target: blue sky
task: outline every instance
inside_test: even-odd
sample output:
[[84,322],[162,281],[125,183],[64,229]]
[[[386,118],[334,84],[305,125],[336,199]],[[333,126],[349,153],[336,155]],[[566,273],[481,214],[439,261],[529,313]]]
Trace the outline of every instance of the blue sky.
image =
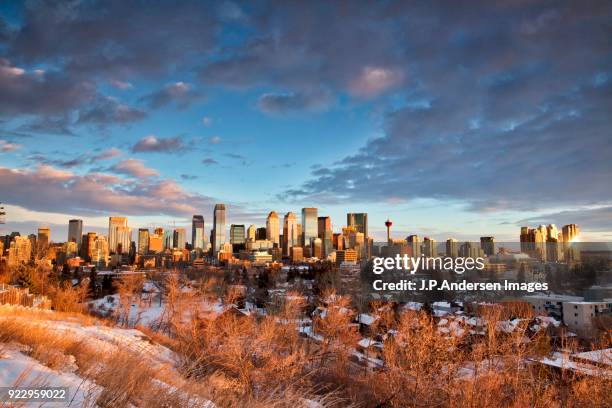
[[344,224],[347,212],[368,212],[373,236],[383,238],[386,217],[392,218],[397,236],[415,233],[438,238],[474,239],[481,235],[495,235],[500,240],[517,240],[519,225],[579,223],[586,239],[609,240],[612,235],[612,199],[609,188],[612,152],[609,113],[612,109],[611,5],[607,2],[524,1],[520,2],[470,2],[461,6],[440,2],[256,2],[162,2],[90,1],[4,2],[0,7],[0,199],[8,209],[7,231],[33,232],[40,224],[51,225],[54,239],[63,240],[68,218],[84,218],[85,229],[103,231],[109,215],[128,215],[132,227],[188,223],[192,213],[203,213],[209,229],[214,202],[228,203],[231,222],[262,225],[269,210],[299,212],[301,207],[319,206],[321,215],[330,215],[336,230]]

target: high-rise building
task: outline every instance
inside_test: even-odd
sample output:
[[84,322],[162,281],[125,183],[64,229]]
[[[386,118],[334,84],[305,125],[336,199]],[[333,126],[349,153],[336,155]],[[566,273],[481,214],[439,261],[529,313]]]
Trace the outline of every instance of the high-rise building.
[[280,221],[278,216],[275,211],[271,211],[268,216],[266,220],[266,239],[272,241],[275,245],[280,245],[279,235],[280,233]]
[[92,259],[94,255],[95,245],[95,241],[97,238],[97,234],[94,232],[89,232],[84,236],[85,238],[83,242],[83,254],[85,255],[82,257],[88,261],[92,261]]
[[495,255],[496,251],[495,244],[495,238],[492,236],[486,236],[484,237],[480,237],[480,244],[481,248],[487,256],[491,256]]
[[408,247],[411,248],[413,257],[419,257],[421,254],[421,248],[420,241],[418,235],[409,235],[406,240],[408,244]]
[[142,256],[148,254],[149,250],[149,242],[150,238],[149,229],[147,228],[140,228],[138,232],[138,254]]
[[69,222],[68,233],[68,237],[67,242],[76,242],[79,249],[82,244],[82,231],[83,221],[80,219],[70,219]]
[[231,224],[230,229],[230,243],[233,245],[241,245],[245,243],[245,225],[241,224]]
[[129,253],[130,249],[130,246],[132,242],[132,229],[126,226],[124,227],[116,227],[116,233],[118,242],[117,245],[116,253],[120,254]]
[[267,228],[265,227],[261,227],[256,229],[256,240],[267,240]]
[[437,250],[436,243],[434,239],[425,236],[422,244],[423,254],[426,257],[437,257]]
[[164,235],[163,239],[164,245],[164,250],[168,249],[172,251],[174,247],[174,231],[172,230],[166,230],[168,231],[164,231]]
[[186,237],[186,232],[185,228],[176,228],[173,233],[173,248],[176,248],[181,250],[185,249]]
[[318,212],[317,208],[302,208],[302,242],[304,246],[311,246],[311,239],[318,238],[318,218],[317,214]]
[[333,250],[333,246],[332,239],[333,241],[333,236],[330,217],[327,216],[323,217],[318,217],[318,236],[322,242],[322,257],[328,256]]
[[191,243],[193,249],[204,249],[205,245],[205,228],[204,217],[201,215],[193,215],[192,220],[192,239]]
[[129,229],[127,224],[128,222],[127,217],[109,217],[108,243],[109,251],[112,253],[121,253],[118,248],[122,247],[122,251],[128,251],[131,239],[130,234],[126,234]]
[[256,240],[256,228],[254,225],[250,225],[247,230],[246,238],[248,242],[249,241],[252,242]]
[[50,236],[50,227],[38,227],[37,248],[37,253],[39,258],[43,258],[45,255],[51,241]]
[[226,208],[224,204],[216,204],[214,209],[213,224],[213,240],[212,244],[213,248],[213,256],[217,256],[217,254],[220,250],[222,244],[226,242]]
[[368,236],[368,213],[347,213],[347,226],[355,227],[356,231],[364,234],[364,238],[367,240]]
[[456,258],[458,257],[458,242],[456,239],[452,238],[448,238],[446,242],[446,255],[447,257]]
[[567,243],[571,243],[572,242],[578,237],[579,233],[579,228],[577,224],[569,224],[562,227],[563,242]]
[[283,230],[283,255],[290,256],[290,249],[295,246],[298,246],[298,227],[297,218],[295,214],[289,211],[284,217]]
[[91,262],[95,263],[99,267],[105,267],[108,261],[110,252],[108,242],[104,236],[97,236],[94,242],[92,251],[91,252]]
[[154,233],[149,236],[149,240],[148,249],[150,253],[159,253],[163,252],[164,248],[164,232],[162,228],[155,228]]
[[31,241],[25,236],[15,236],[8,249],[8,258],[7,262],[9,266],[15,266],[19,265],[23,263],[29,263],[31,256]]

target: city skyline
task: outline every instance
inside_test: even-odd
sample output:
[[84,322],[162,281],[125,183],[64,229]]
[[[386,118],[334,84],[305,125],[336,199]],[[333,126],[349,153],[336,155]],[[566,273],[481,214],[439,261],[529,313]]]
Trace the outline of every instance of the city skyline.
[[608,115],[612,108],[612,62],[608,40],[610,8],[604,1],[581,4],[570,2],[478,3],[479,14],[459,5],[431,3],[411,8],[410,2],[357,3],[350,10],[339,3],[322,2],[310,8],[307,17],[296,4],[252,4],[244,2],[156,3],[144,14],[131,5],[93,1],[51,5],[5,1],[0,7],[0,197],[8,216],[1,234],[17,231],[35,233],[39,225],[50,225],[54,240],[66,239],[68,219],[81,219],[92,231],[103,232],[109,215],[129,216],[133,228],[176,223],[190,231],[192,214],[203,214],[210,232],[214,203],[227,203],[233,222],[263,226],[271,208],[280,216],[314,206],[330,216],[336,230],[348,212],[368,212],[370,236],[385,239],[385,219],[390,218],[399,236],[411,235],[473,239],[487,235],[516,241],[516,228],[525,225],[578,223],[586,240],[612,241],[612,195],[607,187],[612,170]]

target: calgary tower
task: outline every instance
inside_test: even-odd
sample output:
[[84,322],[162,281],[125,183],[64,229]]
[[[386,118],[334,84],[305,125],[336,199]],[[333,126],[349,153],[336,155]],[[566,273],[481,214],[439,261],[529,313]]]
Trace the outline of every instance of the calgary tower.
[[391,242],[390,229],[392,225],[392,221],[388,219],[387,219],[385,223],[385,225],[387,229],[387,242]]

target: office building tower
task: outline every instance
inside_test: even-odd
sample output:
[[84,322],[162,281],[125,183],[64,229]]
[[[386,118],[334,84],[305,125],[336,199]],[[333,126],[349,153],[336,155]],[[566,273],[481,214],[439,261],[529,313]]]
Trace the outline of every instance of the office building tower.
[[181,250],[185,249],[186,239],[186,232],[185,228],[176,228],[173,233],[173,248],[176,248]]
[[99,267],[106,267],[109,257],[110,253],[109,248],[109,244],[104,236],[97,236],[94,242],[93,247],[91,253],[91,262],[95,264]]
[[92,261],[92,260],[94,253],[95,245],[95,241],[97,238],[97,234],[94,232],[89,232],[84,236],[83,247],[82,246],[84,256],[82,257],[88,261]]
[[290,256],[290,249],[295,246],[298,246],[298,227],[297,218],[295,214],[289,211],[284,217],[283,228],[283,256]]
[[417,257],[421,255],[421,246],[420,241],[418,235],[409,235],[406,240],[408,244],[408,247],[411,249],[413,257]]
[[149,253],[159,253],[163,252],[164,248],[164,232],[162,228],[155,228],[154,233],[149,236],[149,240],[148,249]]
[[347,226],[351,226],[355,228],[357,232],[363,233],[366,240],[368,237],[368,213],[347,213]]
[[422,251],[424,256],[427,257],[437,257],[437,249],[436,245],[437,245],[434,239],[425,236],[422,245]]
[[496,251],[495,244],[495,238],[492,236],[486,236],[484,237],[480,237],[480,244],[481,248],[486,256],[491,256],[495,255]]
[[458,242],[457,240],[453,238],[449,238],[446,242],[446,257],[457,258],[458,256]]
[[[120,245],[126,252],[129,248],[129,244],[132,239],[125,239],[125,233],[127,226],[128,221],[126,217],[109,217],[108,242],[107,241],[110,253],[122,253],[118,250]],[[120,240],[119,233],[119,228],[121,228],[121,238]]]
[[579,234],[579,228],[577,224],[569,224],[562,227],[562,230],[563,242],[568,243],[574,242],[577,238]]
[[318,236],[322,242],[322,257],[328,256],[333,250],[333,236],[330,217],[326,216],[324,217],[318,217]]
[[316,238],[312,240],[311,247],[313,249],[311,253],[313,257],[320,259],[324,258],[323,257],[323,242],[321,238]]
[[265,227],[261,227],[256,229],[256,240],[267,240],[267,228]]
[[217,256],[218,253],[221,249],[222,244],[226,242],[226,208],[224,204],[216,204],[214,209],[213,222],[213,232],[212,236],[213,240],[212,244],[213,250],[213,256]]
[[279,217],[275,211],[271,211],[268,215],[266,222],[266,239],[271,241],[278,246],[280,246],[280,240],[279,236],[280,232],[280,222]]
[[138,254],[142,256],[148,254],[149,250],[149,243],[150,237],[149,230],[146,228],[140,228],[138,231]]
[[28,263],[30,261],[32,248],[30,238],[23,236],[15,236],[13,240],[10,243],[8,250],[8,257],[7,262],[8,266],[16,266],[22,264]]
[[245,225],[241,224],[232,224],[230,227],[230,243],[233,245],[241,245],[245,244]]
[[318,237],[318,218],[317,214],[318,212],[317,208],[302,208],[302,229],[301,234],[302,238],[302,242],[304,246],[310,246],[311,240]]
[[249,241],[252,242],[256,240],[256,228],[254,225],[250,225],[247,230],[246,238],[248,242]]
[[118,254],[125,254],[129,253],[130,247],[132,240],[132,233],[131,228],[126,226],[124,227],[116,227],[116,234],[118,242],[116,252]]
[[79,249],[82,244],[82,231],[83,221],[80,219],[70,219],[69,222],[68,233],[68,237],[67,242],[76,242]]
[[50,236],[50,227],[38,227],[37,246],[37,256],[40,258],[44,257],[51,241]]
[[204,249],[205,245],[205,228],[204,217],[201,215],[193,215],[192,220],[192,239],[191,243],[193,249]]
[[164,244],[164,250],[172,250],[174,247],[174,231],[170,230],[166,231],[164,231],[164,236],[163,240]]

